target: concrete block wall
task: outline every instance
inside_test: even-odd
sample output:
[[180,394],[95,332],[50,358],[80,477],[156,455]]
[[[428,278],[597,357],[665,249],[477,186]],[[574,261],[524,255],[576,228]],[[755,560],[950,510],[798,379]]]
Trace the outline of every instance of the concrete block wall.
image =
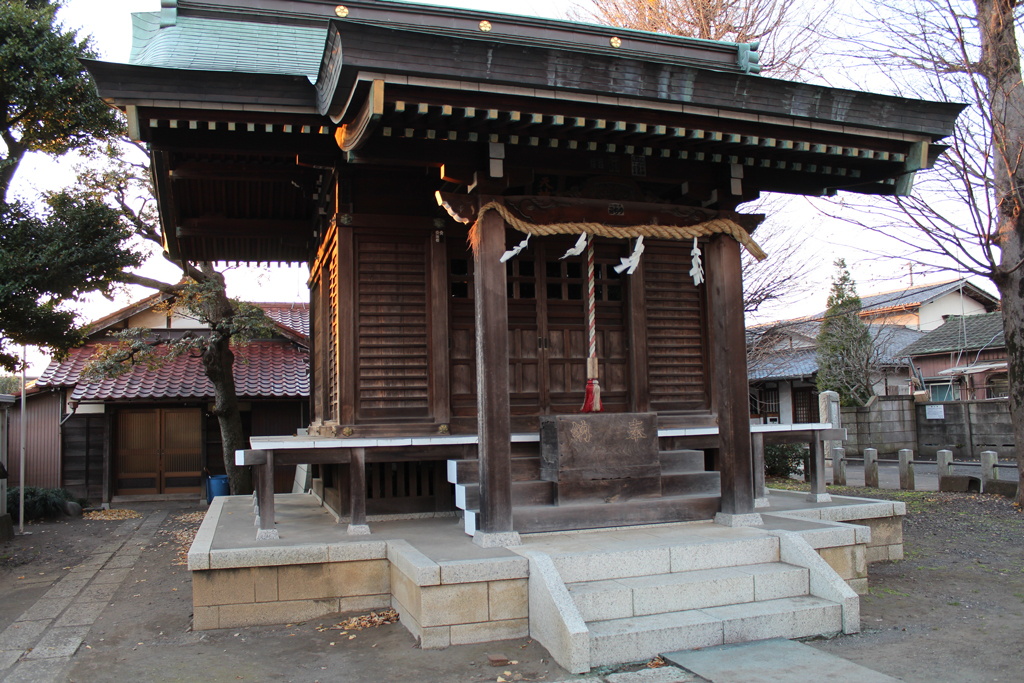
[[457,645],[509,639],[529,636],[528,560],[521,557],[458,561],[435,563],[405,541],[388,541],[392,595],[392,605],[399,613],[402,624],[419,639],[422,649],[434,649]]
[[[919,438],[919,453],[923,458],[934,459],[938,450],[951,450],[955,460],[978,460],[982,451],[996,451],[1003,460],[1016,458],[1015,440],[1010,419],[1008,400],[1002,399],[992,400],[925,403],[917,404],[917,426]],[[928,405],[942,405],[942,417],[929,419],[928,414]]]
[[193,572],[194,629],[199,630],[285,623],[309,620],[340,612],[385,609],[391,606],[391,596],[389,564],[386,559],[360,561],[215,569]]
[[[297,552],[294,557],[264,558],[266,562],[285,562],[266,566],[242,566],[193,569],[194,630],[286,623],[314,619],[340,612],[365,611],[392,607],[399,612],[402,624],[428,649],[522,637],[529,635],[528,559],[517,557],[435,563],[404,540],[361,544],[349,544],[360,551],[338,551],[336,559],[309,552]],[[256,557],[237,558],[239,562],[261,563]],[[221,565],[231,562],[226,558],[216,558]]]
[[903,559],[903,540],[902,517],[881,518],[856,520],[849,523],[866,526],[871,529],[871,539],[865,546],[867,564],[884,561],[897,561]]
[[841,407],[842,426],[848,430],[848,438],[844,445],[847,456],[861,457],[865,448],[876,448],[880,455],[895,457],[900,449],[917,450],[917,417],[913,396],[875,396],[867,407]]

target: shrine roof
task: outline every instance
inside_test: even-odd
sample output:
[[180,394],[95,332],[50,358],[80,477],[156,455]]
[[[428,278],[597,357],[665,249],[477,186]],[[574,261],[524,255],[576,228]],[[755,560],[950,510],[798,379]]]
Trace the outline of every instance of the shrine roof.
[[[113,101],[171,99],[179,102],[215,102],[257,105],[262,108],[290,106],[329,115],[337,121],[356,115],[348,105],[359,101],[354,92],[360,73],[449,80],[453,88],[465,90],[484,83],[519,88],[518,94],[551,97],[533,88],[613,99],[622,97],[701,108],[704,115],[727,109],[755,117],[778,116],[927,135],[934,141],[949,135],[962,105],[930,102],[758,77],[757,56],[751,45],[701,40],[573,22],[399,2],[355,0],[344,5],[345,17],[336,14],[338,5],[317,0],[268,0],[255,6],[244,0],[171,0],[162,13],[137,14],[131,66],[87,62],[106,98]],[[270,80],[262,84],[225,80],[220,73],[302,77],[295,85]],[[173,74],[183,69],[197,72],[185,80]],[[308,85],[316,77],[316,94]],[[133,73],[131,69],[160,68]]]
[[326,25],[313,26],[239,21],[191,16],[179,16],[173,25],[161,26],[161,12],[132,13],[133,27],[133,43],[130,59],[131,64],[178,69],[220,71],[307,76],[311,81],[315,81],[319,70],[322,48],[326,35]]

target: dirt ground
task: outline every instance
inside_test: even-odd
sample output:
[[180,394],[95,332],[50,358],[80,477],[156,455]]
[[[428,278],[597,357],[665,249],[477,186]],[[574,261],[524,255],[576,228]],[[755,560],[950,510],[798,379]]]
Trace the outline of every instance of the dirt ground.
[[813,643],[821,649],[911,683],[948,682],[952,683],[1017,682],[1024,680],[1024,640],[1020,637],[1024,630],[1024,515],[1006,498],[973,494],[880,491],[865,489],[831,489],[841,493],[904,501],[909,509],[904,524],[904,561],[874,564],[869,567],[869,595],[861,597],[862,633]]
[[[557,681],[571,677],[549,659],[545,649],[527,639],[421,652],[401,624],[340,633],[341,617],[285,626],[191,632],[191,580],[181,554],[198,525],[198,507],[141,504],[133,507],[147,518],[165,511],[167,515],[63,670],[60,679],[79,682],[108,681],[331,681],[497,681]],[[813,646],[909,682],[1021,681],[1024,643],[1024,516],[1005,499],[975,495],[829,488],[838,493],[904,500],[909,508],[905,524],[905,561],[870,566],[870,594],[862,598],[862,634],[812,641]],[[69,570],[112,539],[129,537],[144,520],[91,521],[79,519],[28,524],[25,530],[33,532],[0,547],[0,632],[8,628]],[[503,654],[513,663],[496,668],[487,665],[487,654]],[[14,673],[19,665],[0,671],[2,680],[18,680]]]

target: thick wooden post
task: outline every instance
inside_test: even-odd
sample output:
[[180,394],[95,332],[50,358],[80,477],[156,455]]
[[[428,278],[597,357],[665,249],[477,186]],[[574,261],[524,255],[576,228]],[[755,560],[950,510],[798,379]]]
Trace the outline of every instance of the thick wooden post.
[[[499,261],[505,249],[505,223],[499,214],[491,210],[481,218],[477,227],[477,240],[474,250],[474,282],[476,338],[477,396],[479,448],[480,517],[474,541],[480,544],[490,544],[485,538],[491,534],[496,539],[512,532],[509,372],[507,297],[505,266]],[[480,206],[485,205],[490,198],[480,197]]]
[[[754,483],[750,431],[740,245],[730,237],[719,235],[709,241],[706,252],[710,326],[710,348],[714,371],[715,404],[720,438],[721,510],[727,524],[742,515],[754,515]],[[761,523],[751,516],[749,523]]]
[[349,469],[350,499],[350,522],[347,533],[354,535],[365,535],[370,533],[366,520],[365,452],[365,448],[351,448],[350,453]]
[[280,538],[275,523],[274,494],[274,478],[275,464],[274,451],[266,451],[266,462],[256,467],[257,473],[257,499],[259,507],[259,529],[257,533],[257,540],[268,540]]

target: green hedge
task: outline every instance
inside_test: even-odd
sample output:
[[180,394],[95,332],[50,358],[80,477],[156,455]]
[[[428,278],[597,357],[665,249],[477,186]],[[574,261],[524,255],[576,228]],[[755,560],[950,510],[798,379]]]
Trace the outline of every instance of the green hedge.
[[799,445],[766,445],[765,450],[765,470],[766,476],[787,478],[802,473],[801,464],[807,453],[806,449]]
[[[65,489],[33,487],[25,487],[25,520],[31,520],[56,517],[64,513],[66,502],[78,502],[72,493]],[[18,522],[20,487],[13,487],[8,489],[7,498],[7,510],[11,515],[14,521]]]

